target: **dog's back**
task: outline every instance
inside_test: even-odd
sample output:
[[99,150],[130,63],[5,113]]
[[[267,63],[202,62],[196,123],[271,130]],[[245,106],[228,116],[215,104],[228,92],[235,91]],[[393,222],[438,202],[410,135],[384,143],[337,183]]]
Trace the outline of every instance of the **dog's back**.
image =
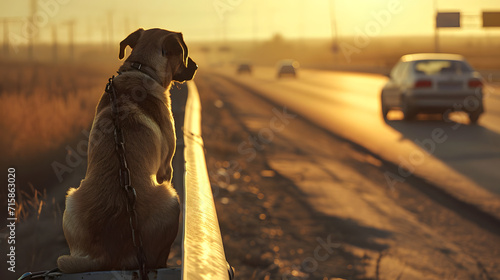
[[[104,94],[98,106],[89,141],[88,162],[88,171],[79,188],[70,190],[68,194],[64,216],[64,224],[65,234],[73,255],[62,257],[58,260],[59,269],[68,272],[77,272],[93,270],[129,269],[137,267],[135,250],[131,242],[132,238],[128,213],[126,207],[127,197],[119,182],[119,160],[115,153],[111,111],[109,98]],[[177,232],[177,221],[168,217],[179,217],[179,206],[176,192],[170,185],[172,171],[170,162],[175,148],[175,139],[168,99],[160,100],[151,88],[146,96],[142,96],[139,102],[132,97],[129,87],[130,82],[141,77],[136,73],[127,73],[115,81],[121,104],[120,110],[123,114],[121,122],[126,145],[126,149],[132,184],[139,198],[137,202],[137,216],[145,218],[138,220],[144,242],[144,250],[151,260],[149,264],[152,268],[165,266],[171,244]],[[176,225],[159,229],[158,224]],[[163,95],[163,88],[154,88]],[[155,235],[159,238],[149,238]]]

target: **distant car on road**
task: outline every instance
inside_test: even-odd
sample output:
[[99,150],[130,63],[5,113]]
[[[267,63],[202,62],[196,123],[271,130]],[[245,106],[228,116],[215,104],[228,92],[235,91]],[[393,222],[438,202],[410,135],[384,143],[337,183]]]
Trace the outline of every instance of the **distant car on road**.
[[297,70],[299,66],[299,62],[292,60],[283,60],[278,63],[277,68],[277,78],[281,78],[284,76],[291,76],[295,78],[297,77]]
[[433,53],[423,53],[404,55],[396,64],[389,75],[389,79],[383,88],[381,94],[381,104],[382,114],[385,120],[389,111],[393,109],[402,109],[405,121],[413,118],[419,113],[441,113],[446,114],[453,111],[463,111],[469,114],[470,123],[477,123],[480,116],[484,111],[483,102],[483,83],[480,74],[473,69],[462,55]]
[[241,65],[240,63],[237,69],[237,74],[245,74],[243,73],[251,74],[252,72],[252,68],[250,64],[246,63],[242,63]]

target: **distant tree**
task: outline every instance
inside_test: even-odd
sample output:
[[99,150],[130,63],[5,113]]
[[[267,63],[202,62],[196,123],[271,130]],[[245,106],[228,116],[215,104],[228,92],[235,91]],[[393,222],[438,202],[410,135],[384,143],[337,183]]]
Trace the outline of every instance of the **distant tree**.
[[270,65],[274,65],[278,60],[289,58],[293,58],[294,50],[293,45],[285,40],[285,38],[280,33],[276,33],[267,41],[263,43],[255,49],[254,59],[259,62],[265,64]]

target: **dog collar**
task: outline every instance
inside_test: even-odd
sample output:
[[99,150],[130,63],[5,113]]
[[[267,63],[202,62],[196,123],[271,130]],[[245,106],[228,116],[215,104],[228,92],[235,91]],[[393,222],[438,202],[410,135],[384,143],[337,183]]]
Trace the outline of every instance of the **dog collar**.
[[137,70],[145,74],[156,82],[164,87],[166,87],[158,76],[153,68],[141,63],[135,62],[128,62],[129,66],[134,69],[123,70],[125,69],[120,69],[117,74],[121,74],[121,73],[130,71]]

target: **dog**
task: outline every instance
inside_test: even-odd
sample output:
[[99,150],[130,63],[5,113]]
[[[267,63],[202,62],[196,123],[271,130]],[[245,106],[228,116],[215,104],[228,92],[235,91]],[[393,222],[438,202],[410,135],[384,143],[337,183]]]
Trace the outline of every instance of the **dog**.
[[[175,150],[176,138],[168,90],[174,81],[182,82],[192,79],[198,67],[188,55],[188,50],[181,33],[160,29],[145,30],[141,28],[131,34],[120,43],[119,59],[123,58],[127,46],[132,47],[132,52],[119,69],[119,75],[113,79],[121,128],[125,142],[126,159],[130,173],[131,186],[135,188],[137,197],[135,202],[138,228],[142,239],[147,268],[165,268],[172,243],[177,235],[180,209],[178,196],[171,184],[172,174],[172,158]],[[130,270],[139,268],[136,251],[132,239],[130,216],[127,210],[127,195],[120,183],[119,171],[120,163],[115,147],[113,117],[109,93],[105,92],[99,101],[89,138],[87,173],[78,188],[69,189],[66,199],[66,206],[63,217],[63,231],[70,249],[70,255],[60,256],[57,261],[58,268],[65,273],[110,270]]]

